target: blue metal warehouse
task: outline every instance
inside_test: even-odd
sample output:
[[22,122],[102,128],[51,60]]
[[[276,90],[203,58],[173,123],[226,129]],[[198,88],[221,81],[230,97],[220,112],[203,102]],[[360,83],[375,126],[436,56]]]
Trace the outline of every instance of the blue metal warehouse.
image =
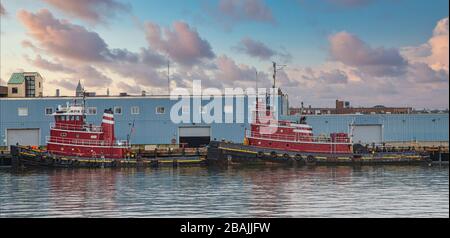
[[[177,101],[171,100],[167,97],[144,96],[140,97],[99,97],[87,98],[88,115],[87,120],[94,124],[100,124],[103,110],[109,108],[113,108],[115,113],[116,127],[116,138],[125,139],[130,132],[132,122],[134,121],[135,129],[131,139],[131,143],[144,145],[167,144],[186,142],[185,138],[216,139],[223,139],[236,142],[242,142],[245,128],[249,127],[247,110],[243,113],[236,113],[236,107],[224,108],[223,118],[229,112],[243,116],[246,121],[237,123],[234,117],[234,123],[189,123],[175,124],[170,119],[170,110]],[[362,143],[401,142],[409,142],[414,141],[423,142],[448,143],[448,131],[449,119],[448,114],[377,114],[375,115],[322,115],[308,116],[307,121],[314,129],[315,134],[335,132],[345,132],[353,134],[354,140]],[[45,145],[45,139],[49,132],[49,126],[53,121],[51,114],[58,105],[63,105],[76,99],[69,97],[51,97],[47,98],[0,98],[0,146],[5,146],[17,143]],[[297,120],[298,118],[291,116],[287,116],[285,101],[279,100],[281,119]],[[244,108],[247,109],[248,100],[243,96]],[[202,112],[193,108],[193,114]],[[209,101],[202,101],[205,106]]]

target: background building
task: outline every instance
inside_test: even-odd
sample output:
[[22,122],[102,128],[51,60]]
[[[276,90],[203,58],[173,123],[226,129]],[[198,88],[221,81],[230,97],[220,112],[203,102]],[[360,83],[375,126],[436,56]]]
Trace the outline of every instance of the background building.
[[313,115],[334,114],[408,114],[413,112],[413,109],[409,107],[386,107],[382,105],[378,105],[373,107],[351,107],[350,102],[344,101],[336,100],[335,108],[314,108],[310,106],[306,107],[294,108],[290,108],[290,115],[301,115],[299,114],[308,115]]
[[8,97],[13,98],[21,98],[28,97],[26,98],[35,97],[43,97],[43,79],[39,73],[35,72],[22,72],[20,73],[13,73],[10,78],[7,84],[8,86]]
[[[101,124],[103,109],[112,108],[115,114],[116,130],[116,136],[120,139],[126,139],[131,130],[131,126],[134,122],[134,131],[131,136],[131,144],[168,144],[189,143],[193,145],[214,139],[238,142],[243,142],[245,128],[249,130],[248,101],[246,97],[233,100],[233,108],[223,107],[223,116],[233,113],[233,123],[188,123],[174,124],[170,118],[170,110],[177,101],[172,101],[167,97],[145,96],[111,97],[97,97],[87,98],[87,120],[92,123]],[[354,142],[369,143],[407,143],[418,142],[429,145],[433,144],[448,145],[449,134],[448,133],[449,118],[448,114],[387,114],[349,115],[307,115],[307,122],[313,127],[315,135],[328,134],[332,132],[340,132],[353,133]],[[45,145],[49,130],[49,126],[54,120],[51,115],[58,105],[63,105],[74,100],[81,100],[80,98],[66,97],[51,97],[47,98],[0,98],[0,147],[17,143],[35,145]],[[245,112],[243,113],[236,109],[236,100],[243,100]],[[191,105],[192,111],[190,115],[204,113],[201,108],[195,108]],[[289,116],[281,114],[281,119],[298,120],[299,116]],[[244,123],[236,121],[237,114],[245,118]],[[283,100],[279,100],[279,108],[283,108]],[[203,106],[210,102],[203,101]]]
[[0,86],[0,97],[7,97],[8,95],[8,87],[4,86]]

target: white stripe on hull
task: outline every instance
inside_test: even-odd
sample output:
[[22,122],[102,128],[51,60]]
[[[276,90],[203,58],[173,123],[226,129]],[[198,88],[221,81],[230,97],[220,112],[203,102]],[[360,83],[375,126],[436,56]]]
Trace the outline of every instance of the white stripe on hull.
[[114,118],[114,115],[113,114],[105,113],[102,115],[105,117]]
[[114,121],[110,121],[110,120],[103,119],[102,122],[103,123],[107,124],[114,125]]

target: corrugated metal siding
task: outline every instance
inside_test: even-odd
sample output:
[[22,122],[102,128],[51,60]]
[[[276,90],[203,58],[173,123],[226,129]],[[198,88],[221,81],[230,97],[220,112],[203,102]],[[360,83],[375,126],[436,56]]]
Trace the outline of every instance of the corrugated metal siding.
[[[89,98],[86,104],[97,108],[97,115],[88,117],[88,121],[100,125],[104,108],[122,107],[122,115],[115,115],[116,127],[116,136],[120,139],[125,139],[130,130],[130,123],[135,122],[135,132],[131,138],[133,144],[169,144],[173,138],[178,138],[178,127],[194,125],[192,123],[177,125],[170,121],[170,108],[177,102],[164,98]],[[405,114],[401,115],[388,114],[384,115],[333,115],[307,116],[308,123],[313,127],[316,134],[336,132],[349,132],[349,125],[353,123],[379,123],[384,126],[383,135],[385,141],[409,141],[413,140],[424,141],[448,141],[448,114]],[[45,108],[50,107],[54,108],[58,105],[64,105],[72,99],[64,98],[42,99],[0,99],[0,145],[5,145],[5,133],[7,128],[40,128],[41,143],[45,143],[45,138],[49,132],[49,124],[53,121],[53,117],[45,115]],[[249,128],[247,121],[249,112],[245,110],[244,115],[246,123],[224,124],[212,123],[211,127],[212,139],[223,139],[238,142],[243,142],[245,128]],[[28,117],[19,117],[16,110],[20,107],[28,107]],[[164,106],[167,113],[160,115],[155,113],[158,106]],[[132,115],[131,111],[132,106],[139,106],[140,115]],[[281,118],[295,120],[299,118],[291,116],[281,116]],[[248,108],[246,99],[245,104],[244,108]],[[202,126],[201,122],[195,126]],[[208,104],[205,100],[202,104]],[[236,120],[236,114],[233,119]]]
[[[383,133],[384,140],[388,142],[411,141],[449,141],[449,114],[381,114],[379,115],[321,115],[307,116],[307,121],[314,129],[314,133],[318,134],[323,133],[327,134],[333,132],[349,132],[349,127],[352,123],[359,124],[379,124],[383,125]],[[297,120],[299,117],[290,116],[281,118],[285,119],[292,120]]]

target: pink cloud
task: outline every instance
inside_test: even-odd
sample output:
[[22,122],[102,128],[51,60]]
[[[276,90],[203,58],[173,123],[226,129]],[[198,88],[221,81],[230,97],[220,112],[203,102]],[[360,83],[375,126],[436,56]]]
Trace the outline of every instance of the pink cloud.
[[267,60],[274,56],[277,52],[271,49],[263,43],[259,41],[254,40],[248,37],[242,39],[239,43],[240,44],[234,48],[241,52],[242,52],[252,57],[258,58],[262,60]]
[[439,21],[433,31],[433,34],[429,40],[425,43],[419,46],[415,46],[403,47],[401,51],[404,57],[408,59],[408,61],[412,62],[416,62],[425,63],[435,70],[439,71],[440,70],[449,71],[449,22],[448,17]]
[[397,49],[387,49],[382,47],[378,48],[372,48],[356,36],[344,31],[334,34],[329,38],[330,48],[330,54],[333,60],[339,61],[347,65],[356,67],[365,72],[371,75],[380,76],[388,76],[399,75],[403,73],[407,64],[406,60],[402,57]]
[[18,13],[18,17],[27,30],[27,33],[35,40],[36,40],[43,49],[52,54],[59,55],[73,60],[82,61],[104,61],[109,52],[107,45],[97,33],[89,31],[82,26],[72,24],[65,20],[61,20],[55,19],[48,9],[43,9],[34,14],[21,9]]
[[43,1],[72,16],[78,17],[93,23],[106,22],[107,18],[112,17],[120,12],[126,12],[130,11],[130,6],[119,2],[115,0],[62,0],[43,0]]
[[60,63],[56,63],[49,61],[45,59],[40,55],[37,55],[35,59],[30,59],[29,57],[25,57],[28,62],[33,65],[42,69],[45,69],[51,71],[56,71],[70,73],[74,73],[75,71],[71,68],[67,67]]
[[6,15],[6,11],[2,4],[0,2],[0,16]]
[[209,42],[201,38],[197,31],[189,26],[187,23],[181,22],[174,22],[173,26],[173,30],[166,28],[163,29],[164,33],[162,33],[160,26],[150,22],[146,22],[146,32],[147,40],[151,47],[161,53],[167,54],[170,58],[176,62],[186,66],[191,66],[199,62],[204,59],[211,59],[215,57]]

